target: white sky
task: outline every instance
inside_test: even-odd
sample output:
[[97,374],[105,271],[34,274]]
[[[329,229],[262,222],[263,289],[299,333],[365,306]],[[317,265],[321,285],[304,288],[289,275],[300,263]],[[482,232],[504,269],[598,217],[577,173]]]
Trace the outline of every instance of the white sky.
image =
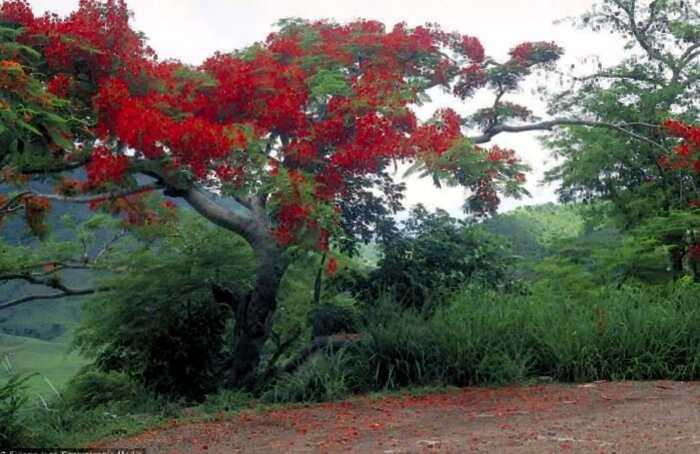
[[[584,58],[595,55],[600,57],[604,64],[617,62],[623,55],[622,45],[606,33],[600,34],[575,29],[567,23],[554,26],[555,20],[570,16],[577,16],[586,11],[594,4],[593,0],[209,0],[129,0],[128,5],[135,12],[134,27],[146,33],[150,44],[163,59],[172,58],[196,65],[216,51],[230,51],[265,39],[276,21],[284,17],[331,18],[343,23],[358,18],[379,20],[390,26],[402,20],[413,26],[435,21],[446,30],[453,30],[478,37],[489,55],[501,60],[505,58],[509,49],[524,41],[554,41],[566,49],[561,67],[566,68]],[[521,200],[504,200],[502,209],[556,200],[553,187],[538,184],[544,170],[551,165],[551,160],[536,139],[539,133],[522,133],[497,136],[492,143],[514,149],[534,170],[528,177],[527,187],[534,197]],[[440,207],[458,216],[465,197],[463,189],[455,188],[437,190],[430,181],[410,179],[408,183],[407,206],[420,202],[431,208]],[[462,113],[470,112],[489,103],[489,97],[479,96],[462,104],[449,97],[439,94],[433,97],[433,105],[420,110],[421,115],[443,106],[450,106]],[[36,13],[48,10],[65,15],[77,7],[78,0],[29,0]],[[544,117],[543,105],[525,89],[521,94],[509,99],[525,105]]]

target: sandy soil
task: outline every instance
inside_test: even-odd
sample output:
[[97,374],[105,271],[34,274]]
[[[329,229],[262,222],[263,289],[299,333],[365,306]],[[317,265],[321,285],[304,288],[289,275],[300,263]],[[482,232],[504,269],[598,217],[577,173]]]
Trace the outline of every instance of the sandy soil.
[[700,383],[658,382],[621,382],[568,385],[553,384],[492,389],[470,388],[439,394],[374,398],[364,397],[347,401],[268,411],[247,411],[225,421],[204,423],[174,424],[167,428],[108,443],[114,447],[146,447],[148,453],[331,453],[342,452],[365,453],[479,452],[500,453],[565,453],[569,452],[620,453],[700,453]]

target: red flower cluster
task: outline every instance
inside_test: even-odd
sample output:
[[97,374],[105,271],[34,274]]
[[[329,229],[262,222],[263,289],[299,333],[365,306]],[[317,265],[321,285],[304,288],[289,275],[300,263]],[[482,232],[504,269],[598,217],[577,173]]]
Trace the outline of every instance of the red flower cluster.
[[508,149],[503,149],[497,146],[495,146],[486,152],[487,154],[487,160],[490,162],[504,162],[509,165],[514,165],[517,161],[514,150]]
[[552,42],[526,42],[520,44],[511,50],[510,54],[514,62],[522,66],[528,67],[533,65],[552,62],[558,59],[563,53],[563,49]]
[[482,63],[485,57],[485,52],[483,47],[481,43],[477,38],[468,36],[464,36],[461,43],[464,54],[470,58],[473,63],[477,64]]
[[28,196],[23,199],[24,206],[25,220],[30,229],[37,237],[42,238],[48,233],[48,227],[44,222],[51,208],[51,204],[49,200],[42,197]]
[[20,37],[24,42],[41,49],[51,70],[55,73],[64,73],[70,75],[81,73],[86,75],[96,82],[107,76],[117,73],[135,75],[139,74],[143,67],[145,57],[153,57],[153,52],[145,46],[142,36],[129,27],[129,12],[124,0],[80,0],[78,10],[64,18],[48,14],[41,17],[34,16],[26,0],[8,0],[3,3],[0,9],[0,21],[14,23],[22,26],[27,31]]
[[461,120],[457,113],[451,109],[442,109],[437,115],[439,122],[420,126],[414,133],[412,139],[412,143],[418,153],[427,153],[439,156],[449,149],[454,144],[456,140],[462,136],[460,126]]
[[683,169],[687,169],[700,174],[700,126],[689,125],[677,120],[670,119],[663,122],[663,127],[669,135],[682,139],[683,141],[674,148],[674,153],[672,156],[662,155],[659,160],[659,165],[664,168],[678,170]]
[[25,90],[25,86],[28,78],[20,63],[12,60],[0,60],[0,89],[10,91],[21,92]]
[[128,157],[121,155],[114,155],[110,150],[105,147],[98,147],[93,153],[87,167],[88,182],[90,186],[98,186],[106,182],[112,182],[119,183],[124,176],[128,168],[129,164]]
[[23,0],[15,0],[13,1],[7,1],[0,5],[0,21],[8,23],[21,25],[31,23],[34,19],[34,15],[28,3]]
[[47,86],[48,91],[54,95],[60,97],[66,97],[69,95],[73,80],[71,76],[64,74],[58,74],[51,78]]

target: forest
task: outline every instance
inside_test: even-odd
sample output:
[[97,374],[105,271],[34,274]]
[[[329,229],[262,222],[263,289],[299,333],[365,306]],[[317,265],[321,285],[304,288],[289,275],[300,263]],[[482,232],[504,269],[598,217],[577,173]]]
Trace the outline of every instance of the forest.
[[[506,59],[491,57],[478,38],[432,24],[413,26],[361,19],[351,22],[289,18],[269,27],[267,39],[236,50],[217,52],[198,65],[158,57],[147,36],[134,28],[136,0],[81,0],[70,15],[42,14],[26,0],[1,0],[0,15],[0,447],[96,446],[183,421],[227,421],[249,411],[289,411],[299,404],[343,402],[363,396],[432,396],[445,390],[514,389],[531,386],[592,386],[596,383],[661,380],[675,383],[700,381],[700,2],[696,0],[601,0],[567,25],[603,34],[623,46],[625,57],[609,65],[592,59],[582,72],[561,64],[566,49],[552,41],[513,42]],[[537,131],[540,148],[555,159],[540,183],[556,188],[557,202],[527,204],[532,167],[499,139]],[[421,178],[438,188],[464,188],[461,213],[409,203],[406,186]],[[517,95],[543,77],[553,80],[536,90],[547,112],[514,101]],[[451,107],[433,106],[437,92],[452,99]],[[505,200],[525,201],[516,209],[502,210]]]

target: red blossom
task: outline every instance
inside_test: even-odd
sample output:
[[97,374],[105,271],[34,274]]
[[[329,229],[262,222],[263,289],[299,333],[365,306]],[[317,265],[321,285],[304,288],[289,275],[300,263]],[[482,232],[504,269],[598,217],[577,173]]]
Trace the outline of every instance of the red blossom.
[[34,15],[29,4],[28,4],[26,0],[10,0],[2,3],[0,7],[0,22],[4,22],[23,25],[29,25],[33,23],[34,19]]
[[676,137],[684,140],[674,148],[672,155],[662,155],[658,160],[659,165],[665,169],[681,170],[686,169],[700,174],[700,126],[689,125],[677,120],[669,119],[662,124],[663,127],[670,136]]
[[326,267],[326,272],[327,274],[332,275],[336,273],[338,268],[338,263],[336,259],[337,258],[331,257],[328,261]]
[[129,165],[127,156],[113,154],[110,150],[105,147],[99,147],[93,153],[87,168],[88,181],[91,186],[98,186],[106,182],[112,182],[119,183],[124,176]]
[[470,58],[473,63],[482,63],[485,57],[485,52],[483,47],[481,43],[477,38],[469,36],[464,36],[462,40],[462,50],[466,56]]
[[53,94],[60,97],[67,97],[71,88],[72,80],[70,76],[63,74],[57,74],[50,80],[47,86],[48,91]]

